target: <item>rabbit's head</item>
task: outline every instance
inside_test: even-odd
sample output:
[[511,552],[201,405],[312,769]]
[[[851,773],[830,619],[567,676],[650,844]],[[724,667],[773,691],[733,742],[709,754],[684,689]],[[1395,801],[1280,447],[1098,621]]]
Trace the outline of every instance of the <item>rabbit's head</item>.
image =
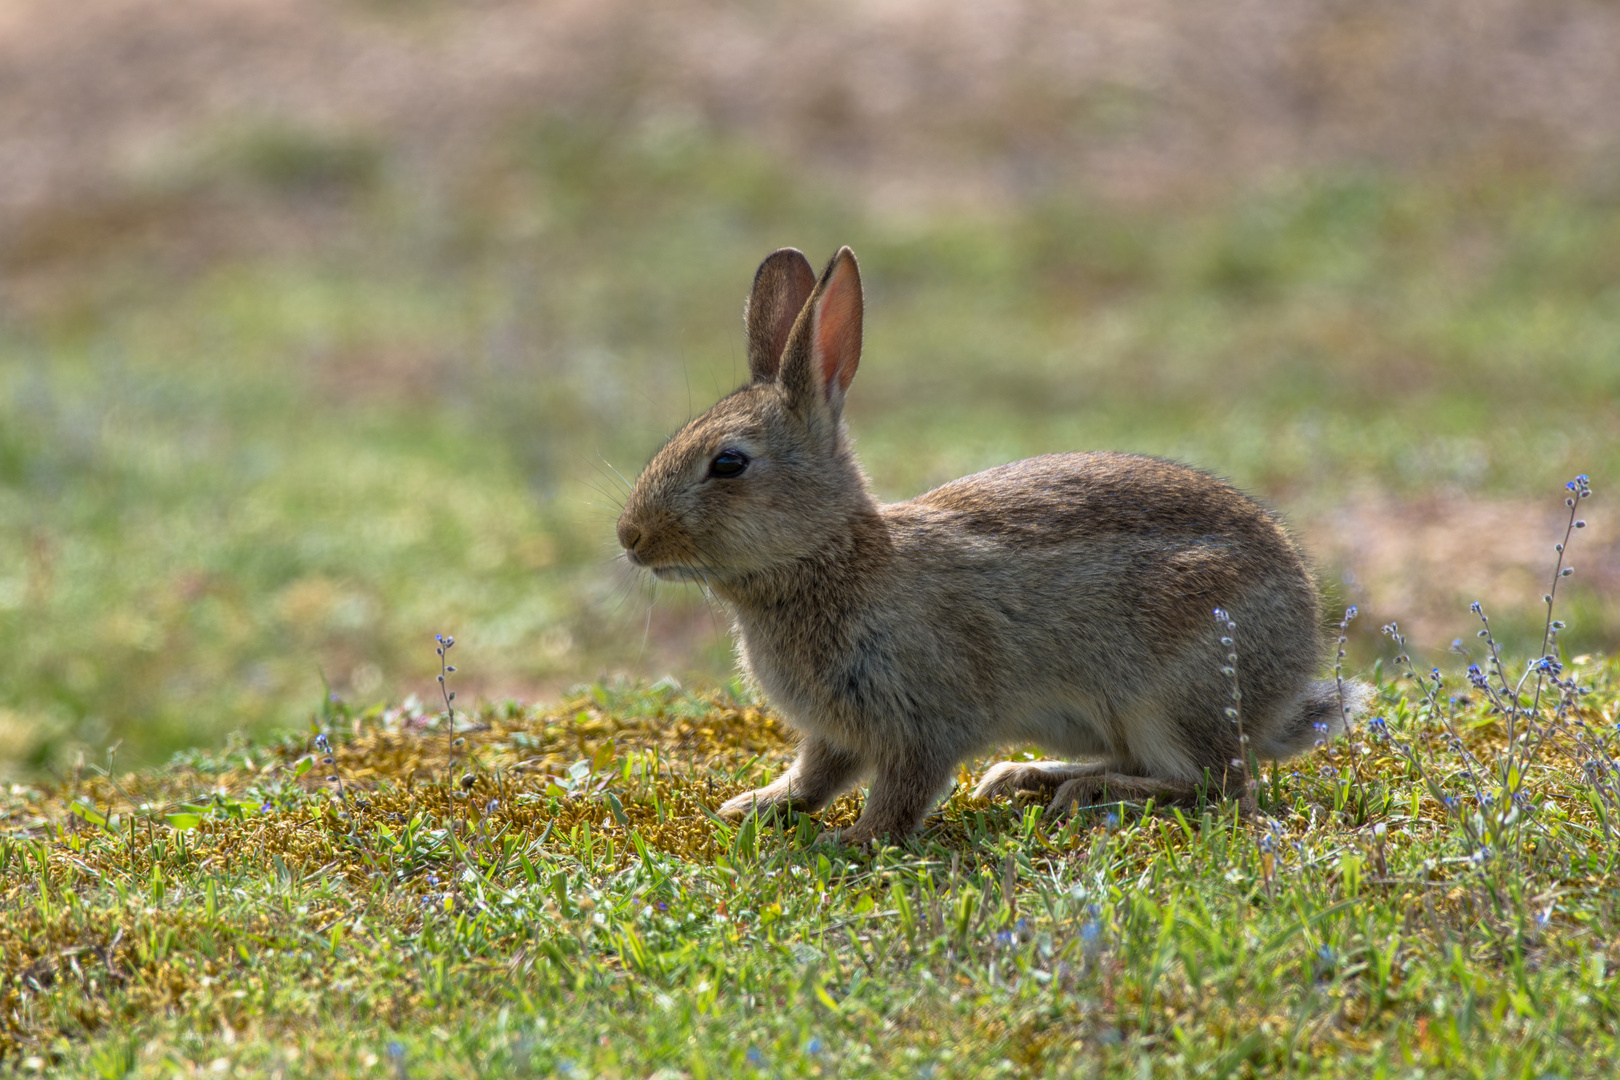
[[667,580],[699,580],[717,584],[784,565],[820,547],[846,527],[850,516],[871,504],[865,481],[848,448],[841,417],[844,398],[860,360],[863,300],[859,270],[853,253],[845,246],[834,256],[818,281],[806,258],[796,249],[779,249],[759,266],[745,311],[750,381],[675,434],[639,476],[617,525],[618,537],[630,561]]

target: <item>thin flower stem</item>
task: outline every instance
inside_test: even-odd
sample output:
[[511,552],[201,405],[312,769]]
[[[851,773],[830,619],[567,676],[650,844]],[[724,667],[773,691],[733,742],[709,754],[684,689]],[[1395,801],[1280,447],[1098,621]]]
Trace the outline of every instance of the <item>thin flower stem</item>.
[[1347,608],[1339,626],[1334,674],[1343,731],[1349,745],[1352,770],[1356,780],[1360,815],[1364,816],[1366,812],[1366,792],[1362,776],[1359,757],[1351,724],[1350,710],[1346,696],[1343,675],[1343,668],[1349,625],[1357,616],[1359,610],[1354,604]]
[[[1549,590],[1545,597],[1547,612],[1540,656],[1546,658],[1554,630],[1554,603],[1558,581],[1573,571],[1564,567],[1567,545],[1575,530],[1584,527],[1585,522],[1578,519],[1579,502],[1591,494],[1589,478],[1583,473],[1566,484],[1566,488],[1571,494],[1564,499],[1569,511],[1569,518],[1564,539],[1555,546],[1558,557]],[[1538,673],[1533,710],[1538,708],[1543,681]]]
[[1241,706],[1241,691],[1239,686],[1237,669],[1238,661],[1235,639],[1237,625],[1224,608],[1214,608],[1213,613],[1220,635],[1219,642],[1227,650],[1225,656],[1226,663],[1221,670],[1231,681],[1231,705],[1223,711],[1236,727],[1238,736],[1239,756],[1228,764],[1238,769],[1246,787],[1252,772],[1258,775],[1258,766],[1252,763],[1248,737],[1243,730]]
[[446,784],[447,792],[453,793],[454,762],[455,717],[453,703],[455,692],[448,689],[447,676],[455,671],[455,667],[448,664],[447,653],[455,644],[454,638],[448,635],[436,635],[437,647],[437,654],[440,658],[441,670],[437,678],[447,713],[446,733],[447,737],[447,761]]

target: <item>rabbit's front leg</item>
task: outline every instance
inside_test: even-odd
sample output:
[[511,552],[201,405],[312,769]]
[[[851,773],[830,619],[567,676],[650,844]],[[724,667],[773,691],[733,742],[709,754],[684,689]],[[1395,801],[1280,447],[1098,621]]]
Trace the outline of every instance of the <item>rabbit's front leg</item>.
[[740,820],[755,809],[763,810],[778,806],[814,813],[851,786],[860,777],[864,764],[858,755],[816,737],[807,737],[801,744],[799,756],[788,770],[767,786],[736,796],[722,805],[717,812],[718,816],[731,821]]
[[862,814],[855,824],[839,832],[824,832],[818,840],[833,839],[849,844],[867,844],[881,838],[899,841],[915,832],[951,780],[952,762],[905,759],[879,766],[873,780]]

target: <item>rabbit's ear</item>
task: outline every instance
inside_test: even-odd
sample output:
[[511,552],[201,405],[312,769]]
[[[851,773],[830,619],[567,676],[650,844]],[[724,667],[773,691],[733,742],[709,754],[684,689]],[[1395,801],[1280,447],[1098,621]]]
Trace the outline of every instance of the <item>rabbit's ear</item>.
[[797,322],[784,355],[780,380],[796,403],[815,404],[829,409],[835,417],[841,412],[844,397],[858,367],[862,345],[863,297],[858,265],[850,247],[842,247],[828,265]]
[[769,256],[759,265],[745,310],[749,370],[755,382],[775,380],[787,341],[796,319],[816,285],[816,276],[806,257],[795,248],[781,248]]

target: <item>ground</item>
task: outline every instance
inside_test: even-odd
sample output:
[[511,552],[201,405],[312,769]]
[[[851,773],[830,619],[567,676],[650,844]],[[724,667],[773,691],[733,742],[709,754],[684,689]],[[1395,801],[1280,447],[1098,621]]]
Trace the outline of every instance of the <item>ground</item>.
[[442,710],[328,707],[305,733],[114,778],[88,764],[58,784],[11,787],[4,804],[0,889],[9,914],[0,933],[0,1050],[12,1068],[100,1076],[1211,1076],[1609,1076],[1620,1061],[1616,864],[1618,668],[1582,662],[1562,689],[1530,678],[1514,708],[1507,689],[1383,682],[1374,721],[1298,761],[1262,772],[1260,817],[1244,820],[1229,803],[1184,810],[1114,804],[1048,821],[1038,807],[971,801],[972,768],[917,837],[872,851],[813,844],[823,825],[852,822],[859,798],[844,797],[822,817],[723,824],[708,812],[788,759],[789,733],[739,687],[697,694],[671,686],[590,686],[553,709],[500,708],[459,715],[452,735]]

